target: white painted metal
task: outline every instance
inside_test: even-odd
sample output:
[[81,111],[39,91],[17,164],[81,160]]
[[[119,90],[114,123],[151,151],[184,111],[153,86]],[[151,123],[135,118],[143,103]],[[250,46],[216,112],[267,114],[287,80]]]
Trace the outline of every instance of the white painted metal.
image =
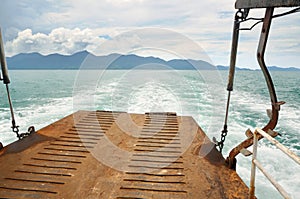
[[[260,134],[265,138],[267,139],[279,149],[286,154],[297,163],[300,165],[300,159],[297,155],[281,144],[275,139],[267,133],[265,132],[261,129],[257,128],[254,133],[253,142],[253,152],[251,170],[250,186],[249,197],[250,199],[254,199],[255,197],[255,178],[256,168],[257,166],[260,170],[267,178],[280,193],[284,198],[289,199],[290,197],[289,195],[273,177],[268,173],[267,172],[256,158],[257,158],[257,150],[258,138],[258,134]],[[270,132],[271,134],[275,132]]]
[[300,165],[300,157],[298,156],[283,145],[280,143],[275,139],[268,134],[262,130],[258,128],[257,130],[256,128],[256,131],[267,139],[279,149],[286,154],[297,163]]
[[257,146],[258,142],[257,133],[255,130],[253,140],[253,153],[252,158],[251,173],[250,184],[249,199],[254,199],[255,197],[255,180],[256,166],[254,162],[255,158],[256,160],[257,154]]
[[289,195],[277,181],[264,169],[260,162],[256,159],[252,161],[254,162],[254,163],[260,170],[269,180],[273,185],[281,194],[285,199],[290,199],[290,196]]

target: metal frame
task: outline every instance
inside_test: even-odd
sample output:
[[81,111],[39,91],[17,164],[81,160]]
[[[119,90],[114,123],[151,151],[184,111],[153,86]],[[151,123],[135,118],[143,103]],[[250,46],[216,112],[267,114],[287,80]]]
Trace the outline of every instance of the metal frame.
[[289,194],[284,190],[281,186],[264,168],[256,158],[257,158],[257,152],[258,140],[261,135],[267,139],[279,149],[283,152],[298,164],[300,165],[300,157],[299,157],[291,151],[281,144],[267,133],[266,132],[262,130],[257,128],[254,133],[253,154],[252,158],[251,173],[250,185],[249,196],[250,199],[254,199],[255,197],[255,180],[256,168],[257,166],[260,170],[267,178],[280,193],[284,198],[290,198]]
[[[234,28],[232,45],[231,54],[230,70],[229,77],[229,81],[227,89],[229,91],[228,98],[230,97],[230,93],[232,89],[235,66],[236,55],[238,43],[238,30],[250,30],[259,23],[263,22],[260,38],[257,51],[257,59],[265,78],[268,88],[270,96],[272,108],[270,116],[270,120],[266,126],[262,128],[265,131],[273,130],[277,124],[280,107],[280,105],[286,103],[282,101],[278,102],[273,82],[270,74],[267,68],[264,60],[264,56],[272,20],[274,18],[294,13],[300,10],[300,0],[271,0],[273,1],[265,0],[236,0],[235,8],[238,9],[237,14],[242,12],[241,22],[249,20],[259,20],[251,28],[245,29],[241,29],[237,30]],[[237,146],[230,151],[229,155],[226,160],[226,162],[229,168],[234,169],[236,168],[236,156],[243,150],[247,148],[253,144],[253,136],[249,136],[249,137]],[[265,17],[261,19],[256,18],[247,18],[250,11],[250,9],[254,9],[257,8],[266,8]],[[285,13],[279,14],[273,16],[274,8],[277,7],[299,7],[295,9]],[[228,113],[228,104],[227,106],[226,117],[225,122],[227,122]],[[258,134],[258,140],[262,138],[262,136]],[[234,27],[238,27],[235,19],[235,23]],[[277,136],[277,134],[272,134],[273,137]],[[229,98],[228,101],[229,104]]]
[[292,7],[299,6],[300,4],[300,0],[237,0],[235,4],[235,8],[237,9],[254,8],[259,8],[276,7]]
[[2,78],[0,78],[0,79],[4,81],[3,82],[4,84],[8,84],[10,83],[10,79],[9,78],[7,66],[5,54],[3,41],[2,36],[2,32],[0,27],[0,60],[1,66]]
[[[266,8],[265,15],[262,28],[259,42],[257,52],[257,59],[266,80],[270,96],[272,107],[272,112],[270,120],[267,125],[263,128],[264,131],[273,130],[276,126],[277,124],[280,107],[281,104],[283,104],[282,102],[278,103],[276,93],[272,79],[270,74],[266,66],[264,59],[265,52],[269,34],[271,25],[274,8],[275,7],[268,7],[270,8]],[[233,169],[237,166],[235,166],[236,162],[235,157],[239,154],[242,149],[247,148],[253,144],[253,137],[250,137],[231,150],[230,154],[227,158],[227,163],[229,167]],[[259,135],[259,139],[263,138]],[[230,74],[229,77],[231,76]]]

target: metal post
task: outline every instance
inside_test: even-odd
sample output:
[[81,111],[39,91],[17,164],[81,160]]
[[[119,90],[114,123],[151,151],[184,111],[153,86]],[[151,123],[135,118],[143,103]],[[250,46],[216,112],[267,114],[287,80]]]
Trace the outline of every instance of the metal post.
[[260,170],[272,184],[279,192],[285,199],[290,199],[291,197],[289,195],[277,181],[276,183],[276,180],[266,171],[258,160],[254,160],[254,162],[257,168],[260,169]]
[[2,37],[1,28],[0,31],[0,58],[1,66],[3,81],[4,84],[9,84],[10,82],[9,76],[8,73],[6,61],[4,47]]
[[240,17],[239,15],[242,12],[238,11],[235,16],[235,19],[233,28],[232,43],[231,48],[230,65],[230,69],[229,73],[227,89],[229,92],[233,90],[234,73],[235,73],[236,60],[238,45],[239,36],[240,20],[239,21]]
[[11,116],[12,122],[12,131],[16,133],[18,138],[21,139],[20,135],[19,134],[19,126],[16,125],[14,114],[13,107],[11,99],[8,85],[10,82],[6,60],[4,48],[2,37],[1,28],[0,31],[0,55],[1,69],[3,78],[3,82],[6,86],[7,95],[10,109]]
[[233,85],[234,77],[236,62],[237,50],[238,46],[239,32],[240,22],[241,16],[238,15],[243,15],[243,14],[240,10],[235,14],[235,18],[233,27],[232,44],[231,49],[230,66],[228,79],[228,83],[227,87],[228,93],[226,109],[224,124],[223,129],[221,135],[221,141],[216,145],[220,147],[219,148],[220,153],[222,153],[222,151],[227,133],[228,133],[227,126],[228,117],[230,100],[231,92],[233,89]]
[[254,132],[253,143],[253,151],[252,160],[251,171],[250,188],[249,195],[249,199],[255,199],[255,183],[256,167],[255,162],[257,155],[257,148],[258,140],[257,136],[258,132],[256,131]]

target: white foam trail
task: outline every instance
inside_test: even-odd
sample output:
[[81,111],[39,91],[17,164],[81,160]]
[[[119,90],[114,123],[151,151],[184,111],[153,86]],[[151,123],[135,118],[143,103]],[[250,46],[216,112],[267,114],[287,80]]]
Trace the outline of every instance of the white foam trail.
[[[30,125],[34,125],[37,130],[50,124],[73,112],[72,101],[71,96],[66,98],[50,99],[49,101],[43,104],[37,105],[31,105],[27,107],[19,108],[15,108],[15,118],[17,123],[20,127],[20,133],[25,132]],[[0,131],[2,140],[1,140],[4,146],[17,140],[16,136],[11,130],[10,113],[8,109],[4,109],[4,110],[0,112],[1,117],[7,118],[0,122],[1,127],[2,127]]]

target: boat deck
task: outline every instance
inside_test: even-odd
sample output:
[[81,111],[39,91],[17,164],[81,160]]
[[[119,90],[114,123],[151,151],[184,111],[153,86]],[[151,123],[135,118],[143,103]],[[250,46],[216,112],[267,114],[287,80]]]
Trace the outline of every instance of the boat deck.
[[194,120],[192,117],[178,116],[174,113],[157,113],[133,114],[118,112],[94,111],[78,111],[42,129],[22,140],[13,143],[3,148],[0,152],[0,198],[116,198],[120,199],[139,198],[248,198],[248,188],[234,171],[224,166],[224,159]]

